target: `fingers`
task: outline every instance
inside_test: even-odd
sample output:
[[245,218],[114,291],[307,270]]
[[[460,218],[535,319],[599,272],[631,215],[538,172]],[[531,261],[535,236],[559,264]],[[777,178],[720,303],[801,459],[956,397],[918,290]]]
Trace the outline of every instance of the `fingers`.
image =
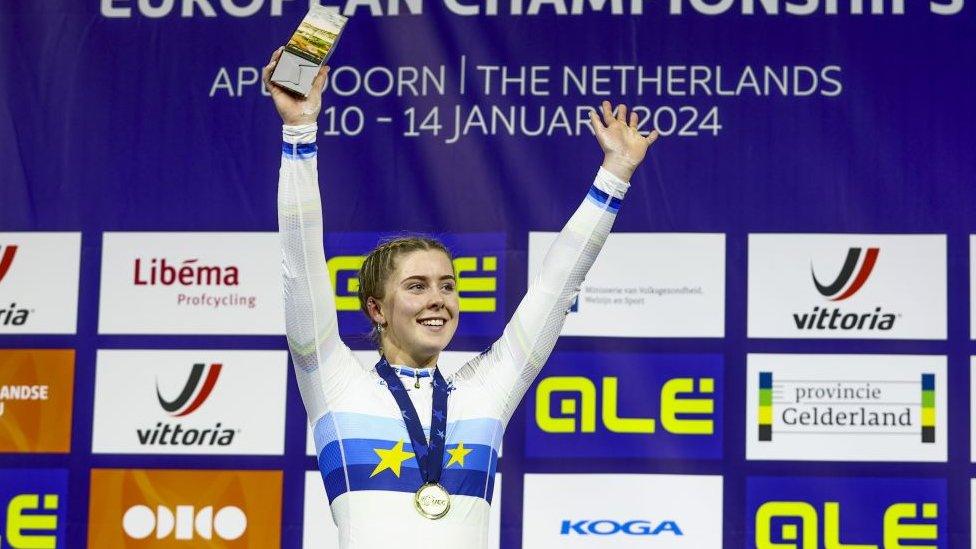
[[647,142],[649,146],[655,142],[660,136],[659,132],[656,129],[652,131],[644,138]]
[[637,129],[638,117],[636,113],[632,111],[630,115],[629,124],[631,128]]
[[270,79],[277,62],[280,58],[284,49],[283,45],[273,52],[267,65],[264,66],[262,70],[262,80],[267,88],[270,89]]
[[309,95],[321,95],[328,74],[331,68],[327,65],[323,65],[319,70],[312,82]]
[[600,118],[595,109],[592,109],[589,111],[589,115],[591,126],[595,134],[599,134],[600,132],[605,131],[605,127],[600,120]]
[[611,105],[609,101],[604,100],[601,104],[601,108],[603,117],[603,122],[606,126],[610,125],[613,119],[613,113],[612,115]]
[[627,108],[625,104],[621,104],[617,106],[616,115],[616,119],[622,123],[626,124],[627,118]]

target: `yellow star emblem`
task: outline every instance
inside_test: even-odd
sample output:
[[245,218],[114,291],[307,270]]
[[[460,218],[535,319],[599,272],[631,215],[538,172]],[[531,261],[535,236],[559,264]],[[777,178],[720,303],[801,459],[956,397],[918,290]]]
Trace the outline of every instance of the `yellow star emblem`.
[[407,452],[403,450],[404,442],[402,438],[392,449],[382,449],[374,448],[374,452],[380,457],[380,461],[371,473],[370,478],[389,468],[399,479],[401,472],[401,466],[403,462],[415,456],[413,452]]
[[463,443],[464,442],[459,442],[455,449],[446,451],[452,456],[444,468],[451,467],[452,464],[457,463],[463,468],[464,466],[464,460],[465,456],[473,451],[472,449],[465,449]]

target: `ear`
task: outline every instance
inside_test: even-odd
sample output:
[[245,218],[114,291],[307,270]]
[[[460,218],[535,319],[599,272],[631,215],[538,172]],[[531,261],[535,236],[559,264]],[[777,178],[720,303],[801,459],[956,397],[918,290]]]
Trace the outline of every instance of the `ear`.
[[366,304],[368,315],[374,324],[385,325],[386,323],[385,317],[381,310],[381,304],[378,300],[371,296],[367,298]]

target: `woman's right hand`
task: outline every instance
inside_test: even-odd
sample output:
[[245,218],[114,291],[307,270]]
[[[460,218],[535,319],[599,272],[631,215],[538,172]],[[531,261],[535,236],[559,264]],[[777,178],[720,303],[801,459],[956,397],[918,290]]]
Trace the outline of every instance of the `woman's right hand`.
[[285,125],[299,125],[312,123],[316,121],[322,106],[322,94],[325,82],[330,69],[328,65],[323,65],[313,80],[308,97],[304,98],[283,88],[270,81],[274,68],[285,47],[280,47],[273,53],[269,62],[262,70],[262,76],[265,87],[270,93],[276,108]]

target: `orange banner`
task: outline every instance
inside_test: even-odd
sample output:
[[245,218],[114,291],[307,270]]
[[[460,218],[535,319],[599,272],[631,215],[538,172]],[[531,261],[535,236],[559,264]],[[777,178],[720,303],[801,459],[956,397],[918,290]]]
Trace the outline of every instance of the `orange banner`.
[[74,350],[0,350],[0,453],[70,453],[75,354]]
[[280,547],[282,475],[279,471],[144,470],[96,469],[91,474],[88,547],[137,548],[238,548],[271,549]]

